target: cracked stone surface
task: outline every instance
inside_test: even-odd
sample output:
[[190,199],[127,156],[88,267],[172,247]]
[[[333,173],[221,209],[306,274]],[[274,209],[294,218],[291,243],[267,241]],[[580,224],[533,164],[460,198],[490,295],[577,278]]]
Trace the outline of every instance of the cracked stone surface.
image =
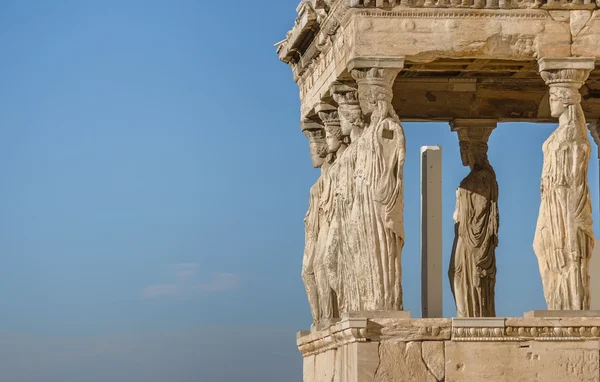
[[431,374],[432,374],[436,377],[438,381],[443,381],[445,374],[445,349],[444,342],[440,341],[426,341],[422,343],[422,357],[424,362]]
[[[397,340],[388,340],[381,343],[379,348],[380,364],[375,376],[375,382],[387,382],[404,381],[408,382],[412,381],[417,382],[438,382],[439,380],[432,372],[424,360],[422,353],[422,342],[404,342]],[[433,356],[431,353],[435,346],[427,345],[428,359],[431,359],[435,365],[431,369],[439,373],[439,368],[443,368],[443,342],[441,347],[437,346],[441,351],[441,358]]]

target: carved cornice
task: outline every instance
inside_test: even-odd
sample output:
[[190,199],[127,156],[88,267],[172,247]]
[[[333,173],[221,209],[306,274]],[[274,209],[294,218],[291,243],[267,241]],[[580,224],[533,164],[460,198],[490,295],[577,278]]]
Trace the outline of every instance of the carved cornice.
[[318,27],[317,18],[317,14],[315,11],[309,4],[303,3],[298,7],[298,16],[292,29],[288,32],[284,41],[279,44],[277,51],[280,60],[289,64],[297,60],[303,53],[307,44],[305,40],[308,38],[312,38],[311,34],[315,32]]
[[340,322],[326,329],[313,333],[302,336],[303,332],[299,333],[297,340],[297,345],[301,353],[305,356],[320,353],[352,343],[357,342],[367,342],[367,318],[346,318]]
[[506,339],[512,341],[516,340],[561,341],[570,341],[577,340],[596,339],[600,338],[600,326],[534,326],[530,327],[524,326],[507,326],[505,330]]
[[[322,54],[326,53],[332,48],[332,43],[338,30],[345,19],[348,8],[343,0],[334,0],[329,2],[312,0],[314,1],[303,1],[298,8],[299,15],[296,21],[294,28],[288,32],[286,39],[281,42],[276,44],[277,48],[277,52],[281,60],[291,66],[294,74],[296,83],[299,78],[313,62],[316,59]],[[310,16],[301,15],[303,12]],[[298,48],[301,43],[302,49]]]
[[452,320],[452,340],[457,341],[504,341],[505,318],[456,318]]
[[380,341],[392,339],[409,342],[414,341],[447,341],[470,342],[569,341],[600,340],[600,317],[544,318],[467,318],[439,319],[377,318],[348,317],[324,330],[297,333],[297,346],[304,356],[320,353],[356,342]]
[[567,341],[596,339],[600,338],[600,318],[567,318],[563,319],[535,318],[494,318],[490,319],[453,319],[452,336],[452,341],[528,341],[532,340],[541,341]]
[[426,319],[392,318],[375,317],[371,318],[347,317],[336,324],[322,330],[311,332],[299,332],[297,338],[297,345],[303,356],[321,353],[329,350],[338,348],[351,343],[359,342],[378,341],[391,338],[401,338],[407,341],[421,341],[426,340],[441,341],[450,339],[450,319]]

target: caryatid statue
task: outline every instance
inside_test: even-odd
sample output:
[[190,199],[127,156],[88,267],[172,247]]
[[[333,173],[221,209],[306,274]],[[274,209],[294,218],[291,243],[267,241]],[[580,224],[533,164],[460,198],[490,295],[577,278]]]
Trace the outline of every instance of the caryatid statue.
[[328,150],[326,162],[332,166],[322,174],[322,188],[319,203],[319,229],[315,259],[315,272],[317,287],[320,313],[318,321],[326,324],[330,319],[339,318],[337,292],[337,255],[328,250],[328,246],[331,235],[330,229],[333,218],[334,206],[334,190],[337,180],[337,170],[334,169],[337,158],[342,155],[347,146],[342,136],[337,108],[328,104],[320,104],[317,108],[319,117],[324,124],[326,145]]
[[[309,206],[304,220],[305,224],[305,246],[302,264],[302,279],[304,283],[313,319],[313,324],[316,324],[320,315],[319,304],[315,272],[315,266],[316,250],[319,231],[319,205],[323,181],[321,176],[310,189]],[[309,140],[310,154],[314,168],[320,168],[323,173],[328,165],[325,161],[328,151],[325,139],[325,132],[322,126],[309,120],[302,121],[302,130]]]
[[470,173],[462,181],[456,193],[456,206],[454,214],[455,228],[455,239],[450,262],[449,278],[457,309],[457,317],[495,317],[494,291],[496,279],[496,267],[495,250],[498,244],[499,215],[498,210],[498,186],[495,173],[488,160],[487,154],[488,148],[487,142],[492,131],[496,126],[496,121],[480,120],[457,120],[452,122],[452,130],[458,133],[462,163],[470,168]]
[[541,76],[550,87],[550,105],[551,115],[559,119],[559,126],[543,144],[544,159],[541,180],[541,203],[533,247],[538,260],[547,305],[549,310],[588,310],[590,306],[589,264],[594,244],[594,236],[592,226],[592,210],[588,180],[588,168],[591,152],[579,89],[584,83],[593,67],[593,60],[588,60],[586,69],[585,59],[557,60],[542,60],[540,62]]
[[353,145],[357,145],[356,150],[356,162],[354,172],[354,195],[350,216],[349,228],[350,236],[349,241],[350,253],[354,260],[352,268],[353,276],[347,280],[355,280],[356,286],[347,286],[357,290],[356,295],[347,301],[349,311],[402,310],[401,265],[401,254],[404,242],[403,215],[403,169],[405,158],[405,134],[391,103],[393,97],[392,86],[400,69],[388,69],[373,68],[352,70],[352,74],[358,85],[358,97],[363,114],[370,116],[370,124]]
[[335,83],[330,90],[338,106],[339,125],[333,124],[326,124],[326,129],[331,150],[338,148],[336,161],[332,166],[329,175],[334,185],[333,190],[334,201],[333,202],[332,219],[329,231],[326,257],[333,266],[329,268],[331,273],[330,278],[337,297],[337,306],[340,314],[348,311],[347,300],[356,298],[356,285],[351,268],[354,260],[349,245],[350,234],[349,230],[350,214],[354,197],[353,193],[354,185],[354,168],[356,160],[356,144],[349,144],[361,135],[364,125],[362,114],[357,97],[357,88],[345,84]]

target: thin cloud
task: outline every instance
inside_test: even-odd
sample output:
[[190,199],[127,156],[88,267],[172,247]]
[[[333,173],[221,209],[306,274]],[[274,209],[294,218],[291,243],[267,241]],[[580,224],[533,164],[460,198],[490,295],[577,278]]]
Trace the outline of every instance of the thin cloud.
[[142,290],[142,295],[147,298],[153,298],[165,296],[176,296],[179,292],[179,288],[177,284],[159,284],[161,285],[148,286]]
[[206,284],[201,284],[198,286],[200,291],[211,292],[223,292],[233,290],[237,288],[240,282],[239,277],[233,274],[227,273],[214,273],[211,282]]
[[213,273],[210,277],[208,281],[203,281],[198,273],[199,265],[194,263],[182,263],[174,266],[174,276],[175,280],[171,283],[153,285],[143,288],[142,293],[142,297],[150,299],[164,297],[191,297],[205,294],[226,292],[236,289],[240,283],[240,279],[237,275],[229,273]]

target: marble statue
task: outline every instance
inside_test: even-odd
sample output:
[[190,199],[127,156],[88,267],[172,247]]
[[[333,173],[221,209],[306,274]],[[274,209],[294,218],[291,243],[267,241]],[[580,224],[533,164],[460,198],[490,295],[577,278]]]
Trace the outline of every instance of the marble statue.
[[[320,315],[318,295],[315,272],[315,262],[316,248],[319,231],[319,203],[322,190],[322,177],[320,177],[310,189],[309,206],[304,220],[305,226],[305,246],[302,264],[302,279],[304,283],[313,319],[313,325],[317,323]],[[306,120],[302,125],[303,132],[309,140],[310,153],[312,161],[313,167],[320,168],[324,172],[326,168],[325,158],[328,152],[325,140],[325,133],[323,127],[317,124]]]
[[331,110],[323,111],[318,113],[325,126],[325,139],[328,152],[326,163],[331,166],[321,176],[322,188],[319,201],[319,231],[316,245],[315,266],[315,273],[317,286],[320,316],[317,321],[326,323],[339,316],[337,293],[337,255],[327,250],[331,235],[330,230],[333,218],[334,206],[334,189],[338,172],[332,169],[336,162],[337,157],[342,154],[347,145],[343,141],[337,109]]
[[357,98],[357,89],[343,84],[335,84],[332,88],[333,99],[339,104],[338,111],[340,126],[331,129],[331,140],[334,145],[338,145],[337,158],[329,173],[334,184],[333,193],[333,204],[332,219],[329,232],[327,251],[330,264],[335,265],[330,267],[332,284],[337,297],[337,307],[340,314],[348,311],[348,300],[355,300],[357,296],[356,284],[351,267],[354,260],[349,246],[350,234],[349,228],[350,214],[354,197],[354,169],[356,161],[356,145],[349,144],[359,138],[364,127],[363,116]]
[[454,130],[458,132],[462,163],[472,170],[462,181],[456,193],[456,208],[454,213],[455,229],[455,239],[450,263],[449,278],[457,309],[457,317],[495,317],[494,289],[496,280],[496,267],[495,250],[498,244],[499,215],[498,210],[498,186],[495,173],[487,158],[487,141],[493,127],[455,127]]
[[547,305],[549,310],[588,310],[590,305],[589,272],[589,264],[594,244],[594,236],[592,227],[591,202],[588,181],[588,168],[591,152],[591,148],[587,133],[586,123],[581,104],[581,96],[578,90],[586,79],[589,71],[577,69],[564,69],[553,71],[542,71],[542,76],[550,88],[550,107],[552,116],[559,119],[559,126],[549,137],[543,145],[544,160],[541,181],[541,202],[534,242],[534,250],[538,260]]
[[370,116],[370,124],[356,142],[356,161],[354,173],[354,196],[350,213],[349,230],[350,234],[349,247],[353,260],[352,268],[353,276],[349,278],[356,284],[347,286],[356,290],[356,297],[347,301],[349,311],[380,310],[402,310],[401,267],[401,253],[404,242],[403,215],[403,169],[405,157],[405,136],[398,117],[391,104],[393,94],[392,85],[399,70],[374,68],[353,70],[352,74],[358,85],[358,95],[361,108],[364,114]]

